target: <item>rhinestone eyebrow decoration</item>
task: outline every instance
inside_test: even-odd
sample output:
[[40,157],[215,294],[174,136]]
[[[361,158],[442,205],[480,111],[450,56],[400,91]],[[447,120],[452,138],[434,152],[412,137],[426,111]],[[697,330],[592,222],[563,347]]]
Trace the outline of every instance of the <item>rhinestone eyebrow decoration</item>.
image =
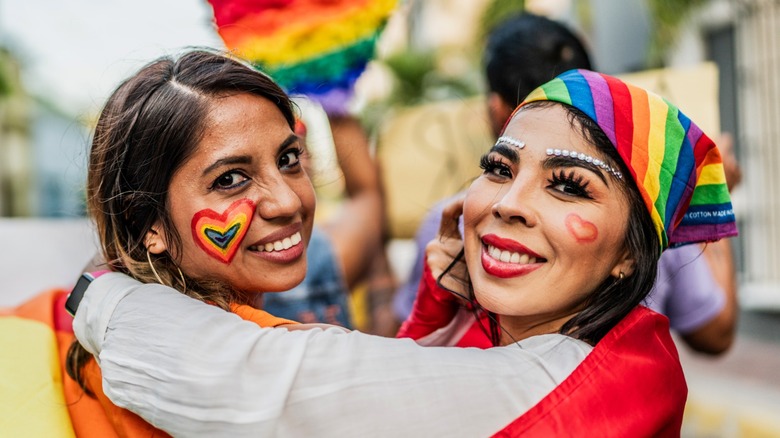
[[523,149],[525,147],[525,143],[519,140],[509,136],[504,135],[504,136],[499,137],[496,142],[496,144],[503,143],[513,146],[519,149]]
[[546,153],[549,157],[551,155],[568,157],[587,162],[593,164],[611,174],[617,178],[622,180],[622,173],[598,159],[588,155],[581,153],[574,152],[563,149],[546,149]]

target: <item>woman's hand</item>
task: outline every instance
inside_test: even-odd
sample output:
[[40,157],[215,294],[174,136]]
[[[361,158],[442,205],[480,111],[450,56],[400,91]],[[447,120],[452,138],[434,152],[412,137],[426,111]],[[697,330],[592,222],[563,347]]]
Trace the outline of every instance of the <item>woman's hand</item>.
[[[463,196],[450,202],[444,209],[438,236],[426,246],[426,264],[411,313],[399,330],[397,337],[408,337],[414,339],[420,339],[439,329],[446,327],[455,316],[460,306],[468,301],[467,277],[465,263],[461,260],[455,261],[463,248],[463,243],[459,230],[459,219],[462,213]],[[449,291],[437,286],[437,278],[446,271],[447,273],[442,279],[442,283]],[[451,269],[446,269],[455,262]]]
[[462,215],[464,196],[461,195],[446,206],[443,211],[439,232],[436,239],[432,240],[426,247],[426,262],[434,278],[438,280],[442,273],[446,271],[446,275],[441,278],[441,285],[453,292],[453,297],[459,297],[468,302],[470,295],[467,269],[463,257],[458,257],[463,249],[463,241],[459,228],[459,222]]

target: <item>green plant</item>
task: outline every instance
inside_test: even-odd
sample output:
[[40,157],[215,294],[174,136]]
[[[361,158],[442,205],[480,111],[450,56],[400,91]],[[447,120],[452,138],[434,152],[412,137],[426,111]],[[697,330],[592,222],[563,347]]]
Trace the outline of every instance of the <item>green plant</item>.
[[690,16],[691,12],[696,8],[706,3],[708,0],[647,0],[649,9],[654,22],[652,39],[648,57],[648,61],[651,67],[659,67],[664,65],[663,58],[665,53],[676,41],[679,35],[681,27]]
[[0,49],[0,98],[7,96],[12,93],[12,83],[10,75],[9,60],[8,56],[4,50]]
[[480,24],[480,36],[483,40],[495,26],[511,16],[524,11],[525,7],[525,0],[491,0],[486,7],[481,17]]
[[439,69],[437,53],[432,51],[406,50],[394,54],[384,59],[375,61],[381,63],[391,72],[393,80],[392,90],[388,97],[380,101],[370,102],[361,112],[360,118],[364,125],[370,132],[380,125],[382,121],[393,108],[418,105],[423,103],[454,98],[461,98],[475,95],[480,91],[481,79],[477,73],[454,76],[446,74]]

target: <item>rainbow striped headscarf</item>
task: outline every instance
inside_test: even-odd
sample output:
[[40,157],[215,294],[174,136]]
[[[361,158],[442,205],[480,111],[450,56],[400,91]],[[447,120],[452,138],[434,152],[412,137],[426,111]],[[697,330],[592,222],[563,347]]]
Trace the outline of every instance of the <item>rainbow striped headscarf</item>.
[[213,8],[217,29],[227,48],[268,74],[290,94],[303,94],[321,103],[328,114],[343,114],[347,112],[347,103],[353,94],[355,82],[374,55],[375,43],[389,16],[395,7],[397,0],[208,0]]
[[661,252],[666,248],[697,242],[713,241],[737,234],[735,218],[726,183],[721,157],[714,143],[686,116],[676,107],[662,98],[641,88],[627,84],[616,78],[585,70],[570,70],[534,90],[517,109],[530,102],[544,100],[561,102],[576,107],[597,123],[611,141],[628,168],[640,191],[658,234]]

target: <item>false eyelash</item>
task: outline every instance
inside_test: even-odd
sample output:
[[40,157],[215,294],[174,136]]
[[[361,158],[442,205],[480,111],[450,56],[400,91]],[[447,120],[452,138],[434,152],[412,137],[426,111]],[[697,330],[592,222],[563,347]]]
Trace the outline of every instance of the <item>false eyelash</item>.
[[486,154],[481,157],[479,167],[486,173],[494,171],[496,169],[501,169],[511,173],[510,168],[503,162],[499,159],[494,157],[490,154]]
[[578,193],[566,193],[573,196],[578,196],[592,199],[587,188],[589,184],[589,181],[582,182],[586,179],[581,175],[577,175],[573,170],[566,174],[565,170],[560,170],[557,174],[553,174],[553,178],[549,181],[551,185],[565,184],[574,189]]
[[486,170],[494,168],[497,164],[501,164],[496,159],[491,157],[489,154],[485,154],[480,158],[479,167],[483,170],[487,171]]

